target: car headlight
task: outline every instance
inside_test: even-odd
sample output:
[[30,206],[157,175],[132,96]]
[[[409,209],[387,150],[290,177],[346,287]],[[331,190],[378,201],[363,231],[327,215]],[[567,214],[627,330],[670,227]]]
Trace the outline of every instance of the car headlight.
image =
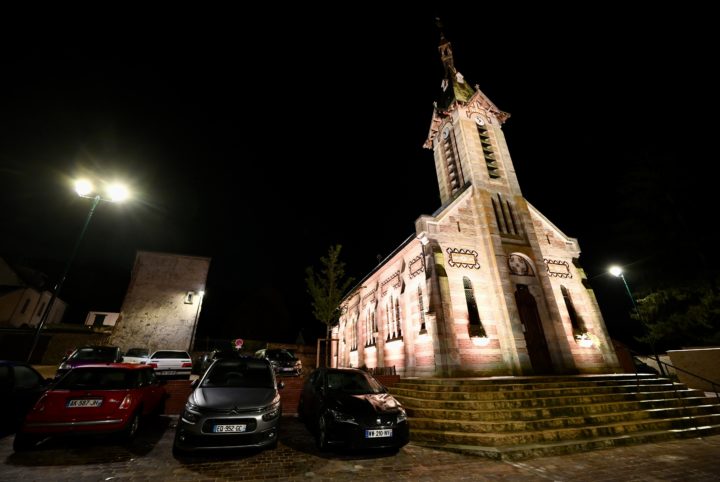
[[335,421],[343,423],[351,423],[357,425],[357,421],[354,416],[340,412],[339,410],[329,409],[329,412],[333,417]]
[[264,408],[268,411],[262,415],[262,421],[269,421],[274,419],[278,417],[280,413],[281,404],[279,400]]
[[184,410],[181,416],[183,420],[189,423],[195,424],[200,418],[199,408],[195,405],[189,402],[187,402]]
[[401,423],[402,422],[407,421],[407,414],[405,410],[401,408],[398,413],[397,418],[397,423]]

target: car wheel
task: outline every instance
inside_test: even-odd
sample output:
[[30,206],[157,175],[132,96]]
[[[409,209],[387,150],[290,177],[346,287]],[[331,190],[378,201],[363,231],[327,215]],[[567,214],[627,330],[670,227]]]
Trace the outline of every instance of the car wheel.
[[318,423],[318,429],[316,437],[316,445],[318,449],[323,450],[327,450],[328,448],[327,430],[328,430],[326,418],[326,413],[320,416]]
[[17,452],[27,451],[33,449],[36,445],[39,440],[37,436],[31,435],[18,431],[14,437],[13,446],[13,450]]
[[140,410],[138,409],[131,417],[124,431],[123,435],[123,439],[128,442],[132,441],[136,436],[140,426]]

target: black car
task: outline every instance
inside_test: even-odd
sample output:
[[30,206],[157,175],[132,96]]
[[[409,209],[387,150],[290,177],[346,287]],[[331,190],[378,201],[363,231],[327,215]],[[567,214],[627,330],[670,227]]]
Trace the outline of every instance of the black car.
[[15,431],[21,424],[25,416],[41,396],[49,387],[51,380],[45,378],[29,364],[23,362],[0,360],[0,434]]
[[255,355],[258,358],[263,358],[268,360],[272,366],[276,374],[281,375],[289,375],[298,376],[302,374],[302,362],[289,350],[281,348],[275,348],[271,349],[263,349],[256,352]]
[[409,442],[409,426],[406,413],[401,405],[387,390],[383,385],[366,372],[358,369],[343,369],[321,368],[316,370],[310,375],[303,388],[298,408],[299,416],[315,435],[318,448],[324,450],[336,445],[351,448],[382,448],[398,450]]

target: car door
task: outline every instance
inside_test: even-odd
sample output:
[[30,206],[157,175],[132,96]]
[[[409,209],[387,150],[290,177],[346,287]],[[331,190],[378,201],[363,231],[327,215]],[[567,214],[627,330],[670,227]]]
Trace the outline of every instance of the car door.
[[140,379],[140,390],[141,390],[145,414],[154,412],[161,405],[165,395],[165,391],[164,387],[152,369],[141,370]]
[[17,365],[12,368],[12,397],[14,401],[16,416],[23,418],[40,396],[47,388],[45,380],[37,371],[30,367],[22,365]]
[[315,421],[319,416],[323,403],[322,399],[324,392],[324,384],[325,374],[323,370],[316,370],[307,383],[306,392],[307,396],[304,401],[306,414],[308,415],[309,419]]

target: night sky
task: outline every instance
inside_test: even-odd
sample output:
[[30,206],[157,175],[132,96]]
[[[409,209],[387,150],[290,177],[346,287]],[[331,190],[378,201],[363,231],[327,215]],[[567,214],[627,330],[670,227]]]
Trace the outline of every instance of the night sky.
[[2,34],[0,93],[0,256],[45,271],[53,282],[59,276],[85,219],[90,200],[77,198],[68,182],[79,173],[127,180],[136,197],[127,205],[99,205],[60,297],[70,302],[67,322],[82,322],[87,310],[119,310],[137,249],[213,257],[198,337],[244,337],[293,341],[301,329],[308,340],[324,330],[312,319],[303,271],[338,242],[349,273],[359,280],[413,231],[416,217],[436,211],[440,204],[431,150],[422,149],[443,73],[437,49],[439,34],[433,18],[439,14],[454,51],[456,68],[503,110],[512,114],[504,130],[523,193],[530,202],[568,235],[579,238],[584,266],[613,336],[630,339],[629,302],[621,282],[604,274],[610,263],[625,265],[628,282],[639,292],[662,283],[717,273],[716,182],[710,172],[717,163],[717,42],[709,13],[684,7],[628,12],[606,3],[581,10],[516,6],[503,9],[472,3],[430,11],[390,11],[362,6],[331,10],[301,6],[252,11],[84,12],[82,16],[10,19]]

